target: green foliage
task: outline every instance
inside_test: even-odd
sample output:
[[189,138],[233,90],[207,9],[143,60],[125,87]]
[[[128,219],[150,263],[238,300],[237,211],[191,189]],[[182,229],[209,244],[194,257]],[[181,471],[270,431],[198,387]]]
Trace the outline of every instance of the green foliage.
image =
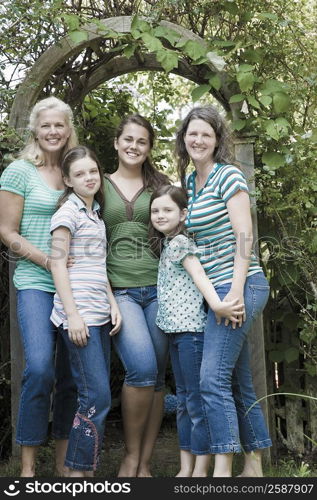
[[[153,122],[158,138],[153,153],[156,164],[176,180],[173,158],[173,139],[181,110],[193,105],[212,101],[212,94],[228,98],[231,109],[227,116],[236,135],[256,136],[256,186],[260,256],[271,286],[271,297],[265,313],[266,323],[269,327],[267,342],[271,362],[300,366],[310,376],[317,377],[317,238],[316,234],[317,220],[316,196],[317,190],[316,150],[317,138],[317,87],[315,25],[317,5],[309,0],[221,0],[214,2],[207,0],[191,3],[186,0],[161,0],[157,2],[139,1],[106,2],[58,0],[43,1],[3,0],[0,6],[0,26],[1,32],[0,65],[1,92],[0,107],[2,141],[1,149],[3,165],[19,147],[19,138],[6,130],[6,120],[19,84],[25,73],[46,49],[68,33],[73,44],[77,45],[88,39],[87,23],[93,23],[104,40],[100,45],[91,44],[81,56],[74,55],[60,68],[56,70],[42,91],[41,97],[51,93],[72,98],[79,93],[92,72],[117,55],[134,56],[142,62],[145,54],[153,53],[162,67],[163,73],[130,74],[104,84],[89,93],[75,110],[80,139],[95,149],[105,169],[111,172],[115,167],[116,157],[112,146],[114,129],[124,114],[135,111],[141,112]],[[121,33],[105,27],[100,19],[119,16],[133,16],[131,33]],[[179,70],[181,63],[199,70],[199,81],[196,85],[171,76],[171,72]],[[188,40],[169,27],[159,25],[160,20],[167,20],[186,28],[203,39],[202,45],[195,38]]]

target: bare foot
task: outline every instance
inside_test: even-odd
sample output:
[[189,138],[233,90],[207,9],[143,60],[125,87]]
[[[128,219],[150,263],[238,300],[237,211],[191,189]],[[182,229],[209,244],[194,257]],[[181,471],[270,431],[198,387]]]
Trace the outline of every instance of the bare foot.
[[118,477],[137,477],[138,463],[135,458],[130,456],[126,455],[123,459],[121,463],[120,468],[118,473]]
[[33,470],[27,469],[23,469],[21,472],[20,477],[34,477],[35,475],[35,471]]
[[249,472],[248,471],[244,471],[239,475],[235,476],[238,477],[263,477],[263,474],[258,473],[258,474],[253,470]]
[[149,472],[151,471],[142,470],[144,471],[138,471],[137,476],[137,477],[141,478],[139,477],[152,477],[151,473]]
[[57,466],[56,464],[54,474],[55,477],[69,477],[70,469],[69,467],[65,466]]
[[175,477],[192,477],[192,470],[189,470],[181,469]]

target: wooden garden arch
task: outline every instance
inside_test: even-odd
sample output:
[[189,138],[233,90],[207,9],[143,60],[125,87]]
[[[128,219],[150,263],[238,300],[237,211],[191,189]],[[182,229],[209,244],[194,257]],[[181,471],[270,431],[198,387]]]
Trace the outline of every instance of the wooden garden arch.
[[[14,127],[20,135],[25,131],[30,111],[38,99],[43,88],[53,74],[70,58],[79,54],[89,46],[96,54],[100,53],[99,43],[112,36],[103,35],[94,23],[85,26],[82,30],[87,32],[87,40],[76,43],[68,36],[64,37],[60,42],[50,47],[35,63],[19,87],[12,107],[8,126]],[[118,51],[112,54],[102,54],[99,64],[88,74],[79,76],[73,92],[65,99],[74,106],[82,101],[85,95],[102,83],[117,76],[130,72],[151,70],[159,71],[163,69],[153,53],[143,54],[141,58],[136,55],[128,59]],[[13,433],[12,448],[15,455],[19,453],[19,449],[15,443],[15,430],[23,362],[23,356],[16,318],[16,305],[15,290],[12,283],[12,276],[14,269],[14,264],[10,262],[10,331],[11,353],[11,409]],[[219,72],[211,63],[199,65],[191,65],[183,58],[173,72],[198,84],[205,84],[204,75],[211,70],[219,75],[222,85],[218,92],[215,88],[210,91],[226,110],[232,112],[233,116],[237,116],[238,111],[237,104],[229,104],[230,97],[240,91],[227,84],[227,76],[225,72]],[[265,354],[262,318],[260,318],[250,335],[252,368],[256,391],[259,398],[267,394]],[[250,190],[254,192],[254,153],[253,148],[254,138],[241,136],[235,139],[235,154],[236,162],[240,165],[248,180]],[[122,33],[130,33],[132,18],[128,15],[101,20],[104,27]],[[185,40],[193,40],[204,45],[204,40],[192,32],[182,27],[167,21],[161,21],[160,25],[171,29],[177,33]],[[254,231],[254,240],[257,241],[257,222],[255,201],[253,201],[252,212]],[[263,408],[267,417],[267,404],[262,402]]]

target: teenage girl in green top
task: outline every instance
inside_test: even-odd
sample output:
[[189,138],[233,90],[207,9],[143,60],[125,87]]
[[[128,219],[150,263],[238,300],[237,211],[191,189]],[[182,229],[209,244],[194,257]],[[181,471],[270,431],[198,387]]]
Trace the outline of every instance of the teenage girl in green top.
[[120,332],[113,340],[117,352],[123,364],[126,374],[123,386],[121,403],[123,419],[126,451],[119,472],[119,477],[150,477],[150,460],[162,417],[163,409],[163,389],[168,347],[166,338],[156,325],[157,303],[156,289],[158,260],[151,252],[148,239],[149,207],[151,192],[160,185],[169,183],[168,178],[153,167],[148,157],[153,146],[154,132],[150,123],[140,115],[136,114],[125,118],[118,128],[114,145],[118,153],[118,169],[112,174],[106,176],[105,189],[105,207],[104,214],[109,244],[107,263],[108,274],[123,320]]

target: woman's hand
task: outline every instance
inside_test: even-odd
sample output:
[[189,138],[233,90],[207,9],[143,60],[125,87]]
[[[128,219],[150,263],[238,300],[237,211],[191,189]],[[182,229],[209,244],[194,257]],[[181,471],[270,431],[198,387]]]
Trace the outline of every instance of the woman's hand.
[[[230,318],[232,322],[232,327],[234,330],[237,324],[240,328],[242,326],[242,322],[246,320],[245,306],[244,301],[243,291],[237,291],[233,289],[231,289],[225,297],[224,296],[223,302],[227,302],[236,301],[241,307],[241,313],[237,315],[238,314],[234,314],[237,316],[238,321],[233,322]],[[228,326],[229,324],[229,319],[225,319],[225,325]]]
[[68,255],[66,266],[67,268],[71,268],[74,265],[75,261],[75,257],[73,256]]
[[116,302],[115,301],[111,303],[111,323],[113,327],[109,333],[110,337],[116,335],[119,331],[121,327],[122,321],[122,317],[118,306]]
[[242,302],[238,303],[240,299],[236,298],[236,299],[229,301],[220,301],[217,305],[213,307],[213,312],[214,310],[216,316],[217,324],[221,324],[221,318],[226,318],[226,326],[229,322],[229,319],[234,325],[240,322],[241,317],[244,313],[244,303]]
[[87,345],[88,339],[90,337],[88,328],[80,314],[76,310],[76,312],[68,316],[68,335],[70,340],[76,345],[80,347],[83,347]]

